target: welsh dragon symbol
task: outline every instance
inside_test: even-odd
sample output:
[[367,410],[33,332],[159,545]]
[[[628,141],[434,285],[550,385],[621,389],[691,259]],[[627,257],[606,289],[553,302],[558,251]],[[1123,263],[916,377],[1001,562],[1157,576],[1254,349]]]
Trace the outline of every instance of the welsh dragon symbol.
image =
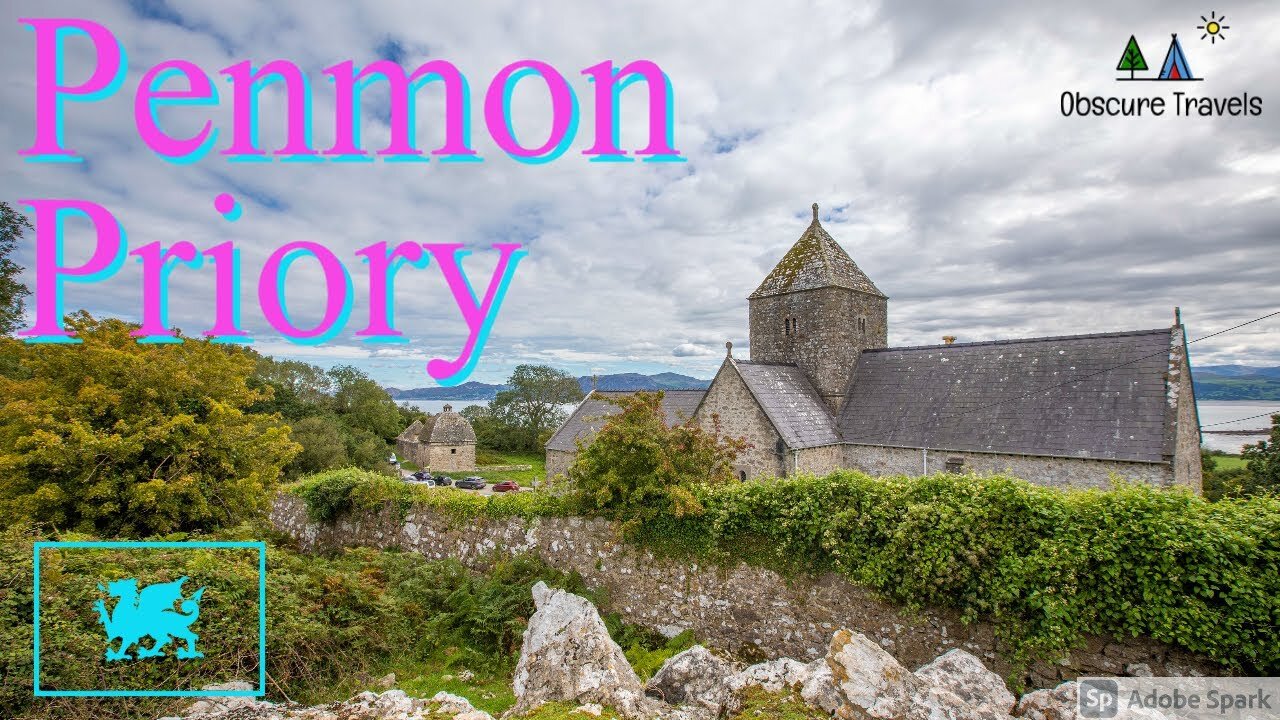
[[[135,644],[137,659],[163,656],[167,645],[175,638],[182,640],[186,647],[175,649],[174,656],[180,659],[200,658],[204,655],[196,649],[198,635],[189,629],[199,616],[199,602],[206,588],[202,587],[188,597],[183,599],[181,587],[189,578],[185,576],[171,582],[152,584],[139,590],[137,580],[133,578],[111,581],[105,589],[100,582],[97,588],[118,599],[109,615],[104,600],[98,599],[94,606],[107,636],[106,661],[134,660],[128,651]],[[145,647],[141,641],[148,636],[152,641],[151,647]],[[110,647],[117,638],[121,641],[119,648],[114,650]],[[175,609],[175,604],[180,603],[179,609]]]

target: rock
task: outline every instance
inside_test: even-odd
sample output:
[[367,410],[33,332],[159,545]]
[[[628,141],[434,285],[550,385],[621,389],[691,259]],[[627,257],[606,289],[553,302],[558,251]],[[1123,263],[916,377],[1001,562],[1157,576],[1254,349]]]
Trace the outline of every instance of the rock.
[[673,705],[688,705],[716,717],[725,708],[731,696],[731,690],[726,681],[734,674],[734,668],[729,662],[717,657],[701,645],[696,645],[667,660],[645,687],[647,695]]
[[453,716],[454,720],[492,720],[492,716],[475,708],[466,698],[442,691],[431,698],[430,702],[435,705],[435,712]]
[[598,717],[603,713],[603,708],[598,704],[592,703],[588,703],[575,708],[572,712],[585,714]]
[[912,696],[920,682],[912,673],[902,666],[878,644],[859,633],[842,628],[833,635],[826,659],[831,669],[834,681],[843,702],[836,712],[839,717],[860,720],[875,719],[894,720],[906,717],[912,704]]
[[1001,677],[987,668],[978,658],[961,649],[953,649],[918,669],[914,674],[928,685],[945,689],[955,694],[964,702],[984,714],[1007,715],[1012,711],[1017,699],[1009,690]]
[[1149,664],[1145,663],[1130,663],[1123,668],[1126,675],[1134,677],[1152,677],[1153,673]]
[[661,709],[654,706],[656,702],[645,696],[644,689],[620,648],[611,638],[595,607],[586,599],[562,590],[553,590],[540,580],[532,591],[537,610],[530,619],[524,634],[521,653],[514,675],[513,687],[517,702],[510,715],[523,714],[548,701],[564,701],[608,705],[626,717],[647,719],[661,715]]
[[474,679],[475,676],[473,672],[468,669],[462,669],[457,675],[457,679],[462,682],[468,682]]
[[397,679],[395,673],[391,672],[378,679],[377,686],[385,690],[393,688]]
[[[184,713],[184,717],[208,715],[214,715],[242,708],[252,708],[264,703],[259,703],[257,698],[245,696],[234,696],[230,697],[210,697],[202,699],[192,704]],[[253,690],[255,686],[249,682],[239,681],[204,686],[202,690]]]
[[1052,689],[1043,689],[1034,691],[1023,696],[1018,702],[1013,712],[1014,716],[1035,720],[1076,720],[1077,696],[1078,687],[1076,681],[1067,681]]
[[751,686],[758,686],[771,693],[777,693],[788,687],[800,687],[807,681],[811,667],[792,658],[781,658],[753,665],[730,677],[727,684],[732,691],[737,692]]
[[843,699],[835,682],[831,668],[825,657],[816,660],[806,666],[807,677],[803,682],[801,689],[801,697],[808,705],[822,710],[832,715],[843,705]]

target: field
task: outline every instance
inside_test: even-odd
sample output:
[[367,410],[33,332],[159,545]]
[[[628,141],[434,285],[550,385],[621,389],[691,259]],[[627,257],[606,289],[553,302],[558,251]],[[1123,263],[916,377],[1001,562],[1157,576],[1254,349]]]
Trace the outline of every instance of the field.
[[[480,476],[490,483],[508,480],[516,481],[522,488],[533,487],[534,481],[541,483],[545,478],[545,455],[541,453],[499,452],[487,450],[477,450],[477,470],[442,473],[434,473],[456,479],[469,476]],[[486,470],[486,466],[505,466],[508,465],[523,465],[532,466],[527,470]]]
[[1240,455],[1214,455],[1213,460],[1217,470],[1228,470],[1246,467],[1246,462]]

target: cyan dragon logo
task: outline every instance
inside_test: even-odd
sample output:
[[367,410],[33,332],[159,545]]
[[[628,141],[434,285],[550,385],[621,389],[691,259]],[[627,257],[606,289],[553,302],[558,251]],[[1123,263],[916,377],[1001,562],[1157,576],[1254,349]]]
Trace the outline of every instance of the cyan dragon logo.
[[[191,630],[200,613],[199,602],[206,588],[202,587],[185,599],[182,595],[182,586],[189,578],[185,576],[173,581],[149,585],[139,590],[136,577],[112,581],[105,588],[99,583],[99,589],[118,600],[109,614],[103,599],[97,600],[94,606],[107,636],[106,661],[135,660],[128,652],[131,646],[136,646],[136,659],[164,656],[166,648],[173,639],[183,641],[184,647],[175,647],[174,658],[185,659],[204,657],[195,646],[199,636]],[[150,637],[152,642],[150,647],[143,646],[142,639]],[[112,645],[117,638],[121,641],[118,649],[112,649]]]

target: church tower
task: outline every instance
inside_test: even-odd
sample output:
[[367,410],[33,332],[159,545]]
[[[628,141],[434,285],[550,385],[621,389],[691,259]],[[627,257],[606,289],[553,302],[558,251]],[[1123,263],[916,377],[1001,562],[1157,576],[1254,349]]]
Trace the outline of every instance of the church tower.
[[820,224],[815,202],[812,222],[797,241],[749,298],[750,355],[752,361],[797,365],[802,369],[832,412],[838,412],[855,362],[863,349],[887,347],[887,298],[858,267],[848,255]]

